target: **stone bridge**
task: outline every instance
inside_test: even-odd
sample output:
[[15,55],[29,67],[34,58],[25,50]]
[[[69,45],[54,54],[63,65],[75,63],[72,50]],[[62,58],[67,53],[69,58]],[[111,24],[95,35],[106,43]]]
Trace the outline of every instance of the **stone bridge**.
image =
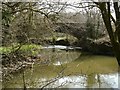
[[86,37],[86,31],[85,24],[84,23],[80,24],[82,23],[57,23],[56,26],[55,32],[56,30],[56,32],[65,33],[69,34],[77,38],[78,39],[80,39]]
[[100,38],[96,40],[90,39],[91,38],[87,37],[87,33],[86,28],[84,22],[83,24],[79,23],[59,23],[55,24],[57,25],[55,30],[56,32],[65,33],[69,34],[75,37],[79,40],[78,46],[82,47],[82,50],[91,52],[97,54],[109,55],[113,55],[112,48],[109,37],[108,36],[108,35],[103,36]]

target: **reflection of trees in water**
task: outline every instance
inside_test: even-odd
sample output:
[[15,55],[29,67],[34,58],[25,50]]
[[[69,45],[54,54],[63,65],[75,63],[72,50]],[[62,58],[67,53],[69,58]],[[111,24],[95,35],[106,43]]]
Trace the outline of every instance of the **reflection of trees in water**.
[[[44,67],[42,67],[42,70],[41,67],[38,67],[36,69],[33,66],[34,70],[32,72],[27,71],[25,74],[26,77],[25,78],[27,79],[25,80],[27,84],[27,86],[30,86],[30,87],[39,87],[37,85],[40,85],[40,82],[41,82],[41,85],[43,85],[41,87],[43,86],[46,85],[45,88],[49,86],[50,83],[50,86],[55,85],[55,82],[59,81],[61,78],[64,78],[66,76],[64,75],[64,71],[62,67],[64,66],[65,67],[65,65],[61,66],[62,64],[58,66],[50,65]],[[44,51],[44,50],[42,52],[44,52],[44,55],[46,55],[46,57],[49,57],[47,59],[49,58],[51,60],[52,59],[53,61],[57,61],[57,60],[61,62],[68,61],[68,62],[72,60],[73,61],[73,60],[86,60],[86,58],[90,58],[92,55],[89,55],[87,53],[81,53],[81,54],[77,52],[74,52],[72,51],[71,53],[70,51],[67,52],[63,50],[58,50],[56,49],[55,52],[52,52],[52,49],[49,50],[49,52],[48,51]],[[84,71],[88,73],[85,75],[85,74],[83,74],[84,72],[83,73],[79,73],[79,74],[81,74],[81,76],[85,77],[86,79],[85,85],[87,85],[88,87],[92,87],[97,84],[97,87],[101,87],[102,82],[101,82],[102,79],[101,79],[101,74],[96,74],[96,73],[93,73],[91,74],[92,71],[93,70],[93,72],[94,72],[94,69],[92,69],[92,67],[88,67],[89,68],[89,71],[88,72],[87,71]],[[74,71],[77,70],[77,71],[80,70],[83,67],[83,70],[86,70],[84,69],[85,68],[85,64],[86,64],[86,67],[89,66],[89,64],[92,64],[88,62],[87,64],[85,63],[79,65],[79,67],[77,67],[78,69],[74,68],[75,65],[77,65],[76,62],[74,62],[69,64],[69,63],[67,64],[68,66],[72,67],[71,70],[70,74],[71,74],[70,77],[68,75],[69,79],[73,79],[71,77],[73,75],[73,76],[76,76],[76,75],[74,75],[75,73]],[[67,82],[67,81],[65,83],[61,84],[61,87],[65,87],[66,84],[71,84],[71,82]],[[37,82],[38,80],[41,79],[41,77],[44,78],[46,81],[45,81],[42,83],[41,81]],[[72,83],[74,83],[72,84],[73,85],[73,84],[77,84],[77,82],[75,80],[77,80],[76,77],[75,80],[72,81]],[[96,68],[95,71],[99,70]],[[55,76],[60,75],[56,78]],[[51,61],[51,63],[55,63]],[[66,69],[69,68],[69,67],[66,68]],[[60,71],[63,73],[60,73]],[[103,72],[100,72],[100,73],[103,73]],[[50,74],[50,77],[49,77],[49,74]],[[35,77],[32,79],[32,77]],[[61,75],[58,74],[60,73]],[[52,71],[54,71],[53,73]],[[105,71],[106,73],[107,71]],[[29,77],[27,77],[28,75]],[[28,80],[27,78],[29,78]],[[33,83],[31,81],[33,81]],[[57,84],[58,85],[59,82]],[[28,83],[30,84],[28,85]],[[38,68],[39,68],[39,71]],[[55,69],[55,70],[52,69]],[[63,71],[60,70],[63,70]],[[78,82],[81,83],[81,82]],[[101,66],[100,67],[101,68]],[[44,70],[46,70],[44,71]],[[49,72],[49,71],[51,71]],[[89,72],[89,71],[91,71]],[[57,75],[56,74],[57,73]],[[41,74],[43,74],[41,75]],[[30,76],[30,75],[32,75]],[[80,81],[78,80],[78,81]],[[45,83],[45,82],[47,82]],[[23,86],[23,84],[22,85]],[[35,85],[33,86],[33,85]],[[63,60],[63,61],[62,61]],[[78,62],[77,62],[78,63]],[[99,64],[100,65],[100,64]],[[59,68],[58,67],[59,67]],[[93,68],[94,68],[94,67]],[[105,68],[104,68],[105,69]],[[57,69],[57,70],[56,69]],[[74,73],[73,73],[74,72]],[[68,73],[67,73],[68,74]],[[78,73],[77,73],[78,74]],[[42,76],[43,75],[43,76]],[[54,77],[53,76],[54,76]],[[31,78],[30,77],[31,77]],[[52,79],[51,78],[52,78]],[[24,80],[23,80],[24,81]],[[48,86],[47,85],[48,85]]]
[[54,54],[55,50],[55,46],[53,45],[52,51]]
[[[103,83],[100,77],[101,74],[97,74],[93,73],[94,74],[87,75],[86,79],[87,77],[87,85],[88,87],[92,87],[103,88],[101,86]],[[106,84],[107,84],[107,83],[106,82]]]
[[101,87],[101,83],[100,76],[101,75],[97,74],[97,80],[99,87],[98,85],[99,89]]
[[91,57],[93,55],[83,52],[81,52],[81,53],[77,59],[75,59],[75,61],[82,60],[80,61],[86,60],[86,59]]
[[88,87],[92,87],[95,83],[96,79],[95,78],[95,73],[94,73],[87,75],[86,79],[87,77],[87,85]]
[[54,51],[55,51],[54,53],[52,48],[52,51],[49,55],[49,56],[52,61],[52,63],[58,62],[62,64],[67,63],[73,61],[77,58],[79,57],[80,53],[76,52],[67,51],[63,50],[58,50],[58,52],[56,48]]

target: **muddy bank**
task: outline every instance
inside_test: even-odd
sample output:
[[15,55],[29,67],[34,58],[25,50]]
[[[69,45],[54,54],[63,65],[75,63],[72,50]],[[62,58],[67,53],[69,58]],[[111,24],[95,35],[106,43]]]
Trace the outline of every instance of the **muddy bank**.
[[48,60],[48,59],[44,58],[46,57],[41,55],[40,54],[35,56],[24,56],[20,54],[18,55],[13,54],[15,55],[12,54],[10,55],[5,56],[7,55],[3,54],[2,57],[2,77],[4,78],[10,74],[14,73],[19,72],[27,68],[32,68],[34,63],[37,61],[38,61],[42,64],[46,64],[47,66],[48,62],[47,64]]

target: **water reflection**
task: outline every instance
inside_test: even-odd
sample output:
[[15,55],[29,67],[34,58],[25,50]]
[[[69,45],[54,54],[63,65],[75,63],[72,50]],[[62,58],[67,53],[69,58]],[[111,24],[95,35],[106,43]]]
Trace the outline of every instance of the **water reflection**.
[[[43,49],[40,54],[46,57],[42,57],[45,58],[47,61],[49,58],[50,64],[46,65],[47,64],[41,64],[39,61],[34,64],[33,64],[32,68],[27,68],[29,69],[24,70],[24,76],[26,87],[33,88],[39,88],[45,86],[45,88],[49,87],[51,88],[55,87],[66,88],[84,88],[88,87],[93,88],[118,88],[118,77],[117,68],[118,70],[117,62],[114,57],[105,56],[89,55],[91,54],[82,53],[75,51],[70,51],[66,52],[65,50],[55,49],[53,53],[52,47],[51,49]],[[23,88],[24,85],[23,80],[23,73],[20,72],[20,73],[13,74],[11,80],[3,80],[3,87],[10,88]],[[50,83],[51,82],[53,83]],[[49,83],[51,84],[48,84]]]

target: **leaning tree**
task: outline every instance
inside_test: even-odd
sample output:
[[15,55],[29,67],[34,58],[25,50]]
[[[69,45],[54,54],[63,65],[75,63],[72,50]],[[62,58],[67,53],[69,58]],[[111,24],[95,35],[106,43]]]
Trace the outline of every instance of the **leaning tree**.
[[[94,2],[100,10],[102,15],[103,20],[105,25],[110,38],[111,43],[113,47],[113,50],[118,62],[118,63],[120,67],[120,8],[119,10],[120,6],[119,7],[118,2]],[[115,16],[116,18],[113,17],[111,13],[111,8],[113,7],[115,12]],[[112,24],[112,23],[114,23],[115,29]],[[114,6],[111,5],[112,3],[113,5]]]

